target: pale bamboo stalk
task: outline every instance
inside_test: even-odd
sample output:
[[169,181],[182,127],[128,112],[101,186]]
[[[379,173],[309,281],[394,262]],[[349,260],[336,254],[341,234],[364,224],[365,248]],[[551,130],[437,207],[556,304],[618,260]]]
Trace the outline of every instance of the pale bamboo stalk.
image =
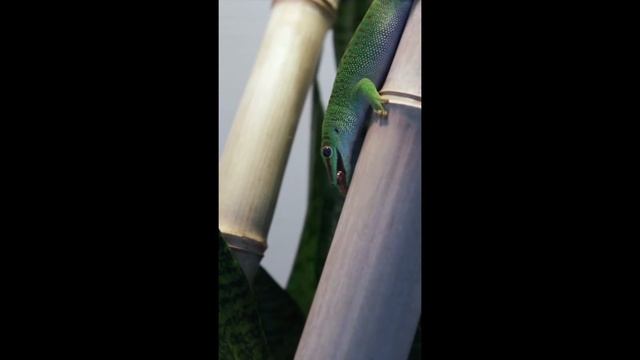
[[421,52],[421,1],[417,0],[414,5],[382,91],[390,101],[386,106],[389,112],[388,119],[380,121],[378,117],[368,130],[318,287],[297,351],[295,359],[407,359],[421,314]]
[[274,1],[269,22],[254,66],[238,108],[219,165],[219,228],[251,283],[267,245],[267,237],[289,153],[302,108],[315,71],[325,34],[330,27],[337,7],[337,0],[281,0]]

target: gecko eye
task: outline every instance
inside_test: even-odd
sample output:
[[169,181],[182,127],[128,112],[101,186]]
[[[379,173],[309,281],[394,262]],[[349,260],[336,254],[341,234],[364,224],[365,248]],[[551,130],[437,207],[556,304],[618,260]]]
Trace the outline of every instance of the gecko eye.
[[322,148],[322,152],[323,156],[327,158],[331,157],[332,153],[332,149],[329,146],[325,146]]

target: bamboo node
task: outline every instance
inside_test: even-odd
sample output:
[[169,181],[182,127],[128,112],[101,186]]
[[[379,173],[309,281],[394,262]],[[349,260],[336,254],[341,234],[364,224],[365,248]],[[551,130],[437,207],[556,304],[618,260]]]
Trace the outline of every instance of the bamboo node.
[[272,7],[279,3],[287,1],[300,1],[310,3],[314,5],[315,7],[319,9],[322,15],[326,17],[330,24],[334,23],[337,16],[337,6],[335,1],[323,0],[273,0]]
[[227,244],[228,247],[235,250],[244,252],[263,257],[267,247],[266,244],[256,240],[240,236],[224,233],[222,235]]
[[380,91],[380,95],[385,97],[388,101],[395,104],[399,104],[421,109],[421,105],[422,103],[420,95],[411,94],[406,92],[387,90]]
[[404,97],[412,99],[421,102],[421,96],[398,91],[386,90],[380,91],[380,95],[392,95],[400,97]]
[[226,243],[232,255],[237,261],[242,269],[250,284],[252,284],[259,267],[260,262],[267,247],[266,245],[254,239],[234,235],[226,233],[222,233],[222,236]]

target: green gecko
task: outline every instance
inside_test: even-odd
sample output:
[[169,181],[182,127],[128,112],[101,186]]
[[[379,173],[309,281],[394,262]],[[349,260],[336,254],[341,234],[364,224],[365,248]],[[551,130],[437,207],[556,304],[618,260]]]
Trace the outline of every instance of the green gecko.
[[382,98],[377,90],[385,78],[410,11],[413,0],[374,0],[352,37],[339,64],[336,77],[322,126],[321,154],[328,172],[330,181],[345,196],[349,186],[364,134],[367,111],[370,105],[378,116],[386,116],[387,112],[383,104],[389,101]]

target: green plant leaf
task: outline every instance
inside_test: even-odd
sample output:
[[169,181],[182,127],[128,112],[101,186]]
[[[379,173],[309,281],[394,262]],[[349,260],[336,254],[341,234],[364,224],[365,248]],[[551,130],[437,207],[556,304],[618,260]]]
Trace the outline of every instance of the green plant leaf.
[[313,91],[313,106],[311,144],[310,177],[308,207],[300,243],[290,278],[286,289],[306,316],[309,310],[324,264],[337,223],[343,202],[342,196],[329,182],[320,154],[320,142],[322,121],[324,112],[322,108],[318,86],[316,81]]
[[258,311],[260,315],[266,336],[266,339],[274,359],[281,360],[286,360],[293,359],[305,322],[305,316],[291,297],[280,285],[276,283],[269,273],[265,271],[263,267],[260,267],[254,280],[253,287],[257,302]]
[[[335,188],[329,182],[324,165],[320,156],[320,145],[322,124],[324,113],[316,76],[313,89],[313,110],[311,124],[310,177],[308,207],[300,243],[292,272],[287,287],[288,291],[306,316],[310,308],[316,288],[320,278],[342,207],[344,199]],[[369,6],[372,0],[346,0],[340,2],[336,22],[334,26],[334,43],[336,60],[340,59],[350,39]]]
[[414,339],[408,360],[417,360],[422,359],[421,348],[421,336],[422,338],[421,329],[421,320],[420,320]]
[[334,48],[336,59],[336,64],[338,64],[352,36],[365,14],[373,0],[342,0],[339,4],[335,23],[333,28],[334,44]]
[[219,359],[270,359],[269,352],[257,308],[255,298],[244,273],[230,251],[220,232],[219,234],[218,273],[218,285],[219,289],[218,308],[219,318],[218,323]]

